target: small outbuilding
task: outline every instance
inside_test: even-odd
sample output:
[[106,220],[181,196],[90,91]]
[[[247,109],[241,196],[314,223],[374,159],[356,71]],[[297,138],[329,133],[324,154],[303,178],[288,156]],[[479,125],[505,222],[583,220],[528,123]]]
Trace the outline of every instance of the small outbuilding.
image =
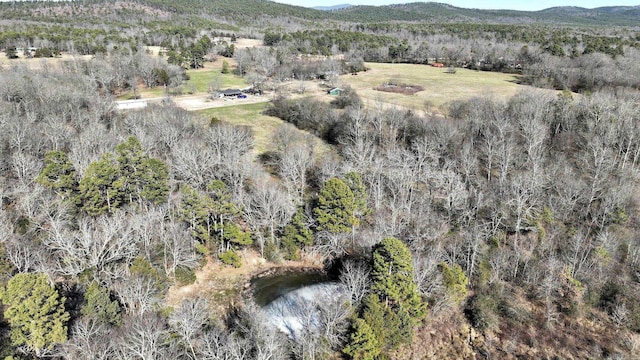
[[220,94],[224,97],[236,97],[243,94],[239,89],[224,89]]
[[328,94],[331,95],[336,96],[341,95],[341,94],[344,90],[340,88],[333,88],[329,90],[328,89]]

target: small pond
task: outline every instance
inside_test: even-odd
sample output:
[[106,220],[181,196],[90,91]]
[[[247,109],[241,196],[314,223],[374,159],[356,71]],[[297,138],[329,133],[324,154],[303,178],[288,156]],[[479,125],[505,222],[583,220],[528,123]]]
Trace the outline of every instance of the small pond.
[[251,281],[251,287],[253,291],[253,297],[255,302],[258,306],[263,307],[269,304],[281,296],[304,287],[332,281],[325,272],[307,272],[291,272],[256,278]]
[[324,272],[289,272],[252,279],[251,286],[254,302],[261,308],[261,312],[274,327],[295,339],[301,330],[311,331],[321,329],[320,309],[324,306],[337,306],[344,303],[347,299],[342,285],[338,282],[334,281]]

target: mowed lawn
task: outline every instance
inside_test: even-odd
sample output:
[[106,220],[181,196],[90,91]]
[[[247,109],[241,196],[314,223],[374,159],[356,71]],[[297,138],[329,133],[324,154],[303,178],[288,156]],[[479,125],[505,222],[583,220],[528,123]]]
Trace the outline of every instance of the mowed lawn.
[[197,112],[208,119],[214,117],[222,121],[235,125],[247,126],[250,127],[254,135],[255,147],[256,152],[260,154],[273,149],[270,145],[272,142],[271,138],[276,129],[284,123],[284,120],[274,117],[261,114],[269,104],[267,103],[257,103],[205,109]]
[[185,91],[190,91],[190,89],[195,88],[195,94],[200,93],[207,93],[209,89],[209,86],[212,80],[219,78],[221,89],[232,88],[243,88],[247,86],[246,80],[230,73],[224,74],[221,73],[220,69],[199,69],[197,70],[187,70],[187,74],[189,78],[184,87]]
[[[509,98],[527,86],[517,85],[517,75],[492,72],[485,72],[458,68],[455,74],[448,74],[446,68],[436,68],[428,65],[365,63],[369,71],[357,73],[359,75],[345,75],[340,77],[340,81],[351,86],[359,95],[368,106],[373,106],[377,103],[382,102],[391,106],[395,105],[418,110],[424,110],[427,102],[432,106],[441,108],[452,101],[468,99],[477,96],[487,96],[497,98]],[[413,95],[406,95],[374,90],[372,89],[389,81],[422,86],[426,89]]]
[[[189,78],[183,85],[183,94],[204,94],[208,93],[210,83],[217,78],[221,89],[232,88],[243,88],[247,86],[246,80],[230,72],[226,74],[221,73],[223,60],[228,62],[230,71],[232,70],[235,64],[234,60],[221,57],[214,62],[206,62],[204,68],[200,69],[190,69],[185,71]],[[143,88],[139,90],[139,96],[146,98],[161,97],[166,95],[164,87],[160,86],[152,88]],[[118,96],[118,100],[128,100],[133,98],[133,92],[129,91]]]
[[[262,154],[266,152],[276,150],[273,141],[273,135],[278,128],[286,123],[277,117],[269,116],[263,114],[264,110],[269,106],[269,103],[256,103],[206,109],[198,111],[205,119],[209,120],[213,117],[233,125],[247,126],[252,130],[255,145],[254,149],[257,154]],[[314,145],[316,154],[324,154],[329,151],[333,148],[318,138],[314,138]],[[301,130],[297,130],[302,134],[309,134]]]

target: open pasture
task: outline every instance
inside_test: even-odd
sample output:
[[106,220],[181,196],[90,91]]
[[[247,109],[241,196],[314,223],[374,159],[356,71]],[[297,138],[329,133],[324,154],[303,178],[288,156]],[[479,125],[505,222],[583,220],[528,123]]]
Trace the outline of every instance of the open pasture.
[[[487,72],[464,69],[459,69],[453,74],[447,73],[447,69],[432,67],[428,65],[376,63],[366,63],[368,71],[352,75],[348,74],[340,77],[341,82],[352,87],[359,94],[366,106],[374,106],[378,103],[421,111],[433,107],[441,109],[452,101],[467,99],[478,96],[489,96],[495,98],[509,98],[527,86],[517,84],[517,75],[492,72]],[[424,87],[424,90],[412,95],[379,91],[373,89],[390,81]]]

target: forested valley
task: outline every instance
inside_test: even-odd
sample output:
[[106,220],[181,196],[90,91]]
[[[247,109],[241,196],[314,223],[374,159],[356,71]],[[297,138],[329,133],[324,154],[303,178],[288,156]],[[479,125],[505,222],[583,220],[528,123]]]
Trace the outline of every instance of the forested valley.
[[[640,33],[634,8],[592,9],[583,18],[559,7],[538,12],[476,11],[431,3],[351,8],[328,12],[262,1],[77,0],[0,3],[0,303],[0,357],[7,359],[403,359],[632,359],[640,357],[640,92]],[[274,310],[255,300],[256,279],[291,273],[324,276],[318,288],[328,294],[297,298]],[[507,79],[515,95],[468,95],[453,79],[472,75],[479,79]],[[447,101],[429,100],[445,90],[429,83],[402,84],[400,71],[426,72],[457,87]],[[206,96],[206,102],[222,104],[216,113],[179,105],[185,94]],[[260,101],[254,108],[226,97],[221,88],[234,86]],[[120,104],[150,99],[143,109],[123,110]],[[374,88],[361,82],[374,76],[386,79]],[[388,92],[411,85],[421,95]],[[256,46],[239,46],[238,38],[258,41]],[[380,75],[382,62],[395,70]],[[227,120],[245,116],[241,124]]]

